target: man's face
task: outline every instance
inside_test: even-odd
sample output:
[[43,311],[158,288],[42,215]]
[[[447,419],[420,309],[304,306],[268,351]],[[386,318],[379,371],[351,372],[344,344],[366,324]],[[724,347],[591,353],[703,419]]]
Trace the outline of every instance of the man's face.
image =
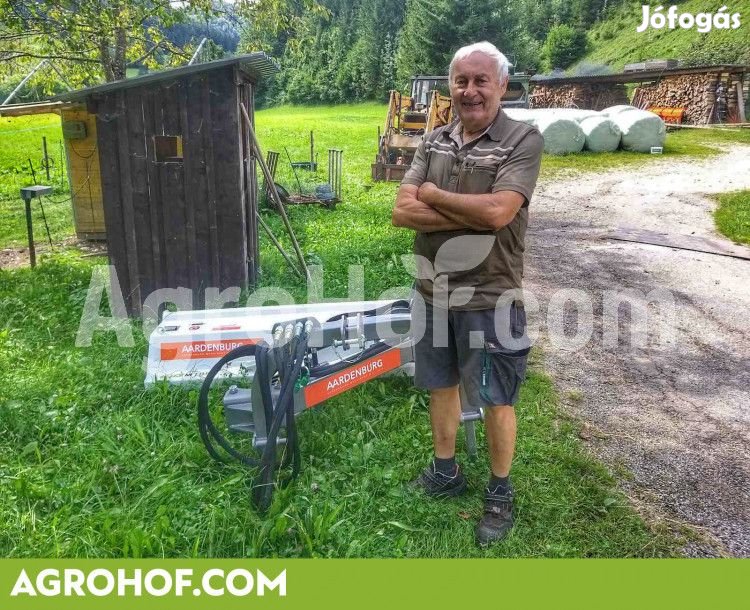
[[480,52],[476,52],[455,63],[450,85],[451,97],[456,111],[466,132],[474,132],[482,130],[493,121],[501,105],[501,99],[507,87],[507,80],[501,83],[498,76],[497,63],[489,56]]

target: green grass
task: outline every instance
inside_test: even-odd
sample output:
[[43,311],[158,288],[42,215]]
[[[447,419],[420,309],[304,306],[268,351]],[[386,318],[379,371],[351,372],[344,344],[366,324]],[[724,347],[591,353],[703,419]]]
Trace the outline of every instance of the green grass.
[[430,431],[425,397],[405,377],[374,381],[299,417],[304,470],[298,481],[278,494],[268,517],[259,517],[249,505],[249,473],[236,465],[219,466],[208,457],[198,437],[195,418],[195,391],[164,386],[143,390],[141,362],[145,346],[141,338],[136,349],[119,348],[111,336],[99,335],[90,349],[75,348],[73,339],[92,264],[68,254],[46,259],[36,270],[0,271],[0,314],[4,321],[0,353],[0,426],[5,431],[0,442],[0,552],[4,556],[307,556],[469,557],[474,556],[650,556],[676,553],[675,541],[665,533],[649,530],[614,488],[614,480],[581,447],[575,422],[560,417],[551,381],[535,371],[524,386],[519,407],[519,444],[514,474],[518,492],[518,526],[509,541],[482,553],[473,545],[472,528],[481,506],[481,487],[488,471],[484,458],[467,466],[473,489],[465,498],[436,503],[404,489],[403,485],[430,457]]
[[[48,184],[54,188],[52,196],[34,200],[32,204],[32,211],[35,240],[43,251],[47,237],[42,212],[43,206],[52,239],[58,241],[73,234],[73,219],[64,159],[61,163],[61,148],[62,134],[59,116],[51,114],[22,117],[0,117],[0,248],[24,246],[28,241],[23,201],[20,197],[20,188],[35,184],[29,164],[29,158],[36,174],[36,184]],[[51,159],[50,182],[43,168],[43,136],[47,139],[48,155]]]
[[716,197],[719,203],[719,207],[714,213],[715,222],[719,231],[730,239],[738,243],[750,244],[750,190],[721,194]]
[[[432,454],[426,396],[403,378],[375,380],[299,417],[304,471],[297,481],[279,493],[268,515],[260,516],[249,506],[250,473],[235,464],[220,466],[209,458],[198,437],[195,410],[196,390],[160,385],[146,392],[142,386],[146,340],[135,327],[136,348],[118,348],[113,334],[98,333],[91,348],[75,348],[74,340],[93,265],[101,262],[66,251],[43,258],[37,269],[0,270],[0,430],[0,554],[13,557],[238,556],[433,557],[506,556],[583,557],[660,556],[678,554],[681,541],[656,526],[648,527],[616,489],[615,480],[582,447],[577,424],[561,415],[552,384],[535,363],[518,405],[519,445],[513,472],[518,494],[518,525],[507,542],[481,552],[473,544],[473,527],[481,508],[481,489],[488,472],[480,428],[481,459],[466,466],[472,489],[464,499],[434,503],[405,489],[403,484],[421,469]],[[368,176],[384,106],[369,104],[326,108],[280,108],[257,113],[258,133],[263,145],[301,160],[307,158],[309,129],[314,129],[322,167],[326,168],[325,148],[344,148],[344,200],[334,212],[315,206],[290,207],[289,215],[309,261],[324,264],[324,297],[346,297],[348,264],[363,265],[365,298],[377,298],[386,289],[410,284],[399,256],[410,251],[412,234],[389,224],[396,184],[372,184]],[[301,301],[306,292],[265,238],[262,243],[263,285],[280,285]],[[295,180],[282,161],[277,180],[292,188]],[[325,181],[325,170],[299,176],[308,185]],[[684,146],[699,146],[695,135],[670,134]],[[262,212],[282,239],[282,225],[275,212]],[[466,463],[462,440],[458,456]]]
[[[642,22],[641,5],[646,3],[634,0],[625,4],[606,20],[592,27],[588,36],[591,49],[582,61],[589,63],[604,63],[616,70],[622,69],[625,64],[651,59],[684,59],[689,56],[695,56],[702,64],[719,63],[728,63],[727,57],[739,63],[750,61],[750,46],[745,21],[750,13],[750,0],[737,0],[731,3],[726,3],[719,0],[687,0],[678,4],[679,12],[700,13],[715,13],[723,6],[727,6],[729,14],[740,12],[743,24],[737,30],[713,29],[709,32],[699,33],[694,26],[691,30],[661,28],[657,30],[650,27],[640,34],[635,30]],[[649,2],[653,8],[662,5],[665,14],[671,3]]]

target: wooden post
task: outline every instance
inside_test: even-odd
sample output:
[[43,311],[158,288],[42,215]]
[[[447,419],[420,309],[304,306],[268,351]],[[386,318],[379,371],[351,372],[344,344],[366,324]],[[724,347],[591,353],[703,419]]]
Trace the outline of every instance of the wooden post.
[[43,148],[44,162],[46,174],[46,177],[48,184],[50,181],[49,160],[48,153],[46,136],[43,136],[42,141],[43,139]]
[[271,240],[278,250],[282,255],[290,267],[296,271],[298,271],[296,267],[291,259],[281,244],[275,236],[270,228],[257,211],[256,216],[258,221],[261,226],[265,231]]
[[316,170],[315,166],[314,149],[314,135],[312,129],[310,132],[310,168],[311,172]]
[[739,79],[736,84],[737,93],[738,115],[740,124],[746,122],[745,108],[745,104],[743,96],[743,86],[742,79]]
[[[271,189],[272,198],[281,216],[291,240],[301,268],[307,281],[312,281],[312,279],[300,248],[276,188]],[[268,184],[273,184],[273,179],[263,157],[262,152],[249,116],[244,104],[240,104],[240,108],[253,144],[258,163]],[[295,268],[296,272],[300,271]]]
[[25,199],[25,209],[29,249],[30,263],[31,268],[36,267],[35,247],[34,243],[32,222],[31,205],[31,199]]

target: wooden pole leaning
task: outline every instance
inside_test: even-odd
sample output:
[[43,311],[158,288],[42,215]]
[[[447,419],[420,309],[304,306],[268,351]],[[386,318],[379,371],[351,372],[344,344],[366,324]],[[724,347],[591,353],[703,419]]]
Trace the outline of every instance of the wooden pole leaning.
[[262,228],[264,229],[268,236],[290,266],[297,275],[304,279],[304,275],[297,267],[291,259],[288,254],[275,236],[270,228],[257,211],[256,216]]
[[[304,273],[304,277],[309,281],[313,281],[306,264],[304,257],[283,206],[276,188],[271,188],[270,193],[290,237],[301,268]],[[244,104],[240,103],[240,108],[249,134],[250,134],[257,160],[260,166],[267,184],[273,185],[273,179],[264,159],[263,155],[249,116]]]

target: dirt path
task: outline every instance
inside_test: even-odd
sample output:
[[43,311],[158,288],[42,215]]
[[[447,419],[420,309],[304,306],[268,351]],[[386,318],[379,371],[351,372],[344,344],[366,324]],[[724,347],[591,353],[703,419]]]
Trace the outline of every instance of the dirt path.
[[[716,204],[703,194],[750,188],[750,147],[738,145],[709,160],[676,162],[666,159],[637,170],[621,171],[539,184],[532,206],[528,241],[526,287],[538,296],[548,370],[555,379],[569,410],[587,423],[584,435],[594,452],[616,471],[623,466],[633,475],[624,479],[623,487],[631,497],[659,516],[698,527],[710,542],[689,544],[685,553],[696,556],[723,554],[750,557],[750,286],[750,261],[704,253],[602,239],[603,235],[616,228],[639,229],[720,239],[710,215]],[[612,349],[602,345],[602,291],[612,289],[636,288],[646,293],[655,288],[669,289],[675,297],[675,315],[671,321],[654,308],[648,312],[671,327],[673,342],[639,349],[623,343]],[[551,295],[561,288],[585,290],[594,302],[594,336],[582,350],[573,351],[550,341],[546,306]],[[575,316],[567,314],[559,321],[568,333],[576,330]]]

